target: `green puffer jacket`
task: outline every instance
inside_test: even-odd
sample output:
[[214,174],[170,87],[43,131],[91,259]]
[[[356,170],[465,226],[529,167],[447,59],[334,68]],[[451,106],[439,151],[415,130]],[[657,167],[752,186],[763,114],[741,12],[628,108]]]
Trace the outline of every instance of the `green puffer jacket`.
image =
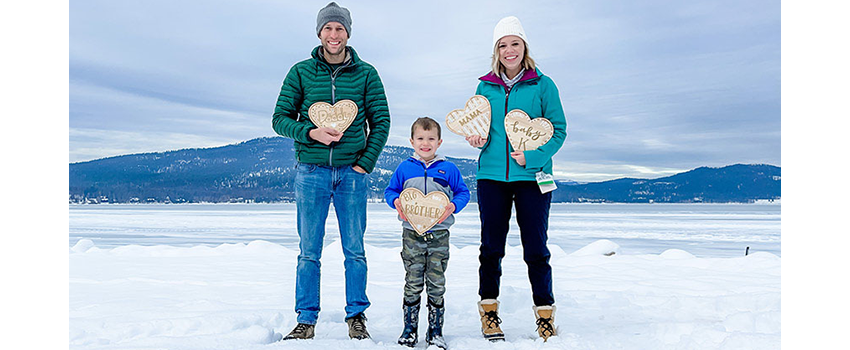
[[[346,61],[334,71],[319,53],[322,47],[318,46],[312,52],[312,58],[296,63],[289,71],[283,83],[272,120],[273,129],[280,135],[294,139],[297,161],[305,163],[333,166],[358,165],[368,172],[373,170],[379,155],[387,140],[390,127],[390,116],[383,85],[376,69],[367,62],[360,60],[356,52],[350,47],[346,47],[348,54]],[[345,98],[354,101],[358,107],[358,112],[354,121],[344,133],[340,141],[325,145],[309,137],[309,131],[317,127],[308,118],[308,109],[314,102],[325,102],[333,104]]]
[[[557,87],[552,79],[542,74],[539,69],[527,71],[508,93],[502,79],[491,72],[481,78],[475,94],[487,97],[491,107],[491,124],[488,140],[482,148],[479,158],[477,178],[507,182],[520,181],[536,181],[535,173],[542,171],[552,175],[553,167],[552,158],[562,146],[567,136],[567,124]],[[554,128],[553,136],[547,143],[532,151],[524,151],[526,166],[520,166],[509,154],[513,150],[507,137],[504,122],[505,115],[512,109],[520,109],[527,113],[531,119],[542,117],[550,120]]]

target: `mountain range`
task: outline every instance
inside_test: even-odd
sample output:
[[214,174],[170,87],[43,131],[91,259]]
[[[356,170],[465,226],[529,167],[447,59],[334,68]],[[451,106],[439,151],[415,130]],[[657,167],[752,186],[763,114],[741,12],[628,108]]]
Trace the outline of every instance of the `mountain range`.
[[[292,140],[280,137],[254,139],[240,143],[220,147],[125,155],[69,164],[69,203],[125,203],[262,202],[285,202],[294,200],[293,186],[295,157]],[[625,178],[614,180],[581,184],[571,181],[557,181],[558,189],[553,192],[553,202],[615,202],[638,203],[662,202],[669,203],[696,202],[750,202],[763,199],[772,200],[781,198],[781,168],[770,165],[753,165],[738,164],[719,168],[702,167],[664,178],[652,179]],[[370,200],[380,201],[391,176],[397,165],[414,153],[412,148],[398,146],[385,146],[373,172],[367,176]],[[477,161],[470,159],[446,157],[459,167],[475,201]]]

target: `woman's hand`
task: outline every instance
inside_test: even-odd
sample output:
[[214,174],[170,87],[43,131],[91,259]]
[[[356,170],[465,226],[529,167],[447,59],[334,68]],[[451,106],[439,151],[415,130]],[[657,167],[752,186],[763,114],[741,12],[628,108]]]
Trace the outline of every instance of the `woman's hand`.
[[486,138],[483,138],[479,135],[472,135],[465,138],[470,145],[477,148],[483,147],[487,140]]
[[526,160],[524,155],[524,151],[514,151],[516,152],[511,152],[510,155],[519,165],[524,167],[526,164]]
[[407,221],[408,221],[401,208],[401,203],[399,198],[396,198],[393,203],[395,208],[397,211],[402,220]]

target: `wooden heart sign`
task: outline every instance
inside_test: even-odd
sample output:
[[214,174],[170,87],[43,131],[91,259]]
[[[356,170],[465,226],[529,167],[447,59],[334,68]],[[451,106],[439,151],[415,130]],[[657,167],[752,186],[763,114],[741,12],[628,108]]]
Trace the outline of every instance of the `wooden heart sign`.
[[518,109],[514,109],[505,116],[505,131],[512,146],[515,151],[519,151],[534,150],[549,141],[553,135],[554,130],[554,126],[548,119],[541,117],[536,118],[532,120],[524,111]]
[[445,193],[438,191],[430,192],[426,195],[416,188],[407,188],[401,192],[400,196],[401,208],[408,221],[418,234],[423,235],[438,223],[439,218],[443,215],[445,208],[451,202]]
[[325,102],[317,102],[310,106],[308,113],[309,118],[317,127],[326,127],[334,129],[342,133],[351,125],[357,115],[358,109],[356,103],[350,100],[341,100],[332,105]]
[[465,137],[474,135],[478,135],[484,138],[488,138],[491,121],[491,108],[489,102],[486,97],[479,95],[475,95],[466,102],[464,109],[456,109],[450,112],[446,117],[446,125],[452,132]]

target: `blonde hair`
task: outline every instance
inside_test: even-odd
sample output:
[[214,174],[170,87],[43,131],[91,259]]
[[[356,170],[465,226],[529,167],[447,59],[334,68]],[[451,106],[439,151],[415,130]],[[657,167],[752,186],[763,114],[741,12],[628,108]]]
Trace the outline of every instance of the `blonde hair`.
[[[491,63],[491,70],[495,75],[499,76],[502,71],[504,71],[504,67],[499,60],[499,45],[502,39],[499,39],[494,46],[492,58]],[[523,59],[521,63],[522,68],[528,70],[532,70],[536,68],[536,62],[531,57],[529,48],[527,43],[525,40],[521,39],[524,45]]]

